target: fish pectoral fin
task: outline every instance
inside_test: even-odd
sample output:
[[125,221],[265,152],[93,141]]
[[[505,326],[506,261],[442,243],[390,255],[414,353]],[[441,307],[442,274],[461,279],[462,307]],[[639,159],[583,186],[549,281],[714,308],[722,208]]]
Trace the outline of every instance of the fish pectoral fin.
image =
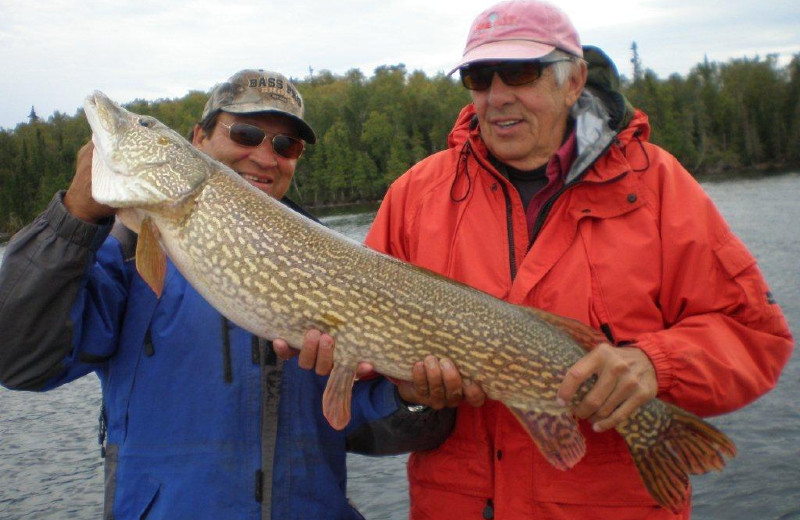
[[601,343],[608,343],[609,341],[604,334],[575,319],[565,317],[550,313],[540,309],[526,307],[526,310],[539,319],[544,321],[556,327],[574,339],[584,350],[589,351]]
[[136,268],[142,278],[155,293],[160,298],[163,289],[166,273],[166,256],[159,243],[159,232],[157,228],[150,218],[145,217],[142,221],[136,247]]
[[351,411],[352,389],[356,374],[356,366],[349,366],[345,364],[334,364],[333,368],[326,386],[323,396],[323,413],[331,426],[337,430],[341,430],[345,428],[349,422],[351,417]]
[[571,415],[566,413],[558,415],[541,412],[521,410],[509,407],[511,411],[530,435],[532,439],[548,462],[558,469],[565,470],[572,468],[584,456],[586,449],[584,437],[579,430],[577,420]]

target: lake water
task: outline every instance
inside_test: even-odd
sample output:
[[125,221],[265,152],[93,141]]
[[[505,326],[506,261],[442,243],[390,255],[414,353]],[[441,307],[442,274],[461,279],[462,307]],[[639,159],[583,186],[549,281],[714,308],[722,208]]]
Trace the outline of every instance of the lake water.
[[[93,375],[43,395],[11,392],[0,388],[0,520],[78,519],[100,518],[102,509],[102,465],[97,444],[97,417],[101,401],[98,380]],[[796,351],[775,390],[755,403],[739,411],[711,420],[736,442],[740,454],[722,472],[692,478],[695,487],[693,517],[697,520],[800,520],[800,364]],[[800,174],[788,174],[764,178],[703,183],[736,232],[755,254],[796,335],[800,326]],[[368,520],[399,520],[407,518],[406,456],[379,458],[348,456],[349,495]],[[325,216],[326,224],[360,241],[375,214],[366,213]]]

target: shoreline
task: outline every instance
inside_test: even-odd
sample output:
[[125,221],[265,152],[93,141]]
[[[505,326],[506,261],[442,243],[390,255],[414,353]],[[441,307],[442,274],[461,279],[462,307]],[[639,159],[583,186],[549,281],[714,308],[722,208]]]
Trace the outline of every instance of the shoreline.
[[[800,168],[787,167],[783,165],[771,165],[763,164],[747,168],[721,169],[691,175],[700,183],[711,182],[723,182],[728,180],[765,178],[800,173]],[[298,197],[294,200],[306,209],[312,212],[316,217],[321,218],[339,214],[347,213],[354,209],[358,210],[360,208],[365,211],[377,210],[382,199],[371,201],[359,200],[361,201],[331,203],[318,205],[304,204]],[[0,232],[0,245],[6,244],[17,230],[13,232]]]

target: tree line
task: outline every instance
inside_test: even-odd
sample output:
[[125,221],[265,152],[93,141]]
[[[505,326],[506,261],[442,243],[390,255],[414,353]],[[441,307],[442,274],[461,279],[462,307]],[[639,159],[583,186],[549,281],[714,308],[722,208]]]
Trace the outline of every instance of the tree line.
[[[392,180],[425,156],[445,148],[447,136],[461,108],[470,101],[468,93],[455,79],[439,74],[431,78],[419,71],[409,72],[403,64],[378,67],[370,78],[355,68],[340,76],[326,70],[295,81],[306,103],[307,119],[318,135],[318,144],[308,147],[298,165],[290,196],[305,205],[314,206],[379,200]],[[652,127],[651,140],[669,150],[694,174],[709,175],[728,170],[793,168],[800,165],[800,53],[786,66],[780,67],[776,56],[735,59],[723,64],[706,61],[695,66],[686,77],[675,74],[664,80],[642,67],[633,44],[633,77],[622,77],[622,91],[631,102],[648,114]],[[68,186],[73,174],[77,151],[90,137],[89,127],[80,109],[73,117],[57,112],[45,120],[35,118],[12,129],[0,129],[0,232],[14,232],[42,210],[55,192]],[[179,99],[150,101],[137,100],[125,106],[133,112],[152,115],[184,135],[188,135],[202,111],[209,92],[194,91]]]

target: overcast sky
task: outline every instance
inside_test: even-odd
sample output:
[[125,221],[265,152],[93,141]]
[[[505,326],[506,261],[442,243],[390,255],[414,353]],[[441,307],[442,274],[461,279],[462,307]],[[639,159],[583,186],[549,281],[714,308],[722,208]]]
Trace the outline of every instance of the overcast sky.
[[[409,71],[422,70],[431,75],[448,70],[461,55],[469,26],[476,15],[496,2],[489,0],[138,0],[134,1],[86,0],[0,0],[0,127],[11,128],[27,120],[32,104],[40,117],[48,118],[55,110],[73,116],[85,97],[97,88],[122,104],[137,98],[149,100],[181,97],[191,90],[205,91],[242,68],[267,68],[299,79],[324,69],[339,75],[355,67],[369,77],[377,66],[404,63]],[[642,63],[663,79],[674,73],[685,75],[705,57],[718,62],[777,53],[783,66],[800,50],[800,0],[629,0],[563,0],[555,2],[571,17],[584,43],[599,46],[613,58],[622,74],[631,77],[631,42],[636,41]]]

